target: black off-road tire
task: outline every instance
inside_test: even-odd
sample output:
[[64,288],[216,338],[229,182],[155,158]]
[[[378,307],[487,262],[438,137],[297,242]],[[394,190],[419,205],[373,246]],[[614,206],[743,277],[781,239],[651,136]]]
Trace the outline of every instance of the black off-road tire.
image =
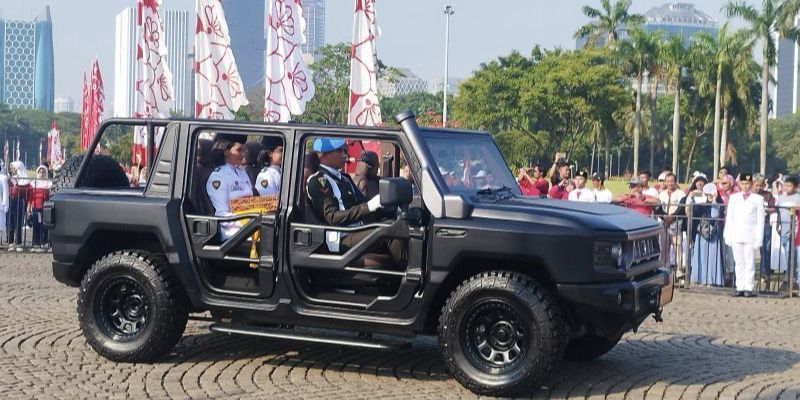
[[[130,184],[127,176],[121,165],[113,158],[105,155],[97,154],[93,154],[84,177],[83,186],[94,188],[113,188],[128,187]],[[85,153],[69,158],[55,174],[51,189],[51,195],[63,188],[70,188],[74,187],[78,172],[82,162],[85,157]]]
[[573,339],[568,343],[565,352],[565,359],[571,361],[592,361],[604,355],[613,349],[617,345],[621,338],[615,340],[611,340],[598,335],[588,334],[579,338]]
[[[546,288],[528,276],[510,271],[492,271],[478,274],[461,283],[451,294],[444,306],[439,319],[438,342],[447,370],[464,386],[478,395],[507,396],[538,387],[561,361],[566,343],[566,329],[560,307]],[[520,317],[512,320],[515,327],[519,346],[522,350],[510,365],[494,369],[481,363],[480,346],[471,347],[470,328],[476,320],[483,321],[476,315],[482,315],[490,306]],[[477,333],[483,327],[482,322],[478,322]]]
[[[143,251],[126,250],[112,253],[98,260],[88,271],[81,284],[77,305],[80,326],[89,345],[100,355],[110,360],[124,362],[152,362],[167,354],[179,341],[186,327],[188,316],[188,298],[164,258]],[[121,305],[134,302],[129,300],[112,302],[117,291],[129,296],[139,292],[141,300],[131,298],[143,306],[137,309],[146,317],[138,332],[131,334],[120,334],[120,330],[115,327],[115,317],[110,314]]]

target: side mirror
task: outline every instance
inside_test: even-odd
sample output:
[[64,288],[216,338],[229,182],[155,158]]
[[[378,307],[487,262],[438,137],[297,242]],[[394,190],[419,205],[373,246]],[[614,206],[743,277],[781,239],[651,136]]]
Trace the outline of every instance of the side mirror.
[[407,180],[403,178],[385,178],[380,180],[379,185],[379,190],[381,205],[385,207],[397,206],[400,207],[406,206],[412,202],[413,196],[413,191],[412,184]]

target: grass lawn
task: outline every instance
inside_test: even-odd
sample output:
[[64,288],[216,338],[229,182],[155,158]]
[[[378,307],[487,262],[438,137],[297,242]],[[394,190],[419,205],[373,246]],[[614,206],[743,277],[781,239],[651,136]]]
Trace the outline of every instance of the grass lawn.
[[612,192],[615,197],[625,194],[629,191],[627,181],[621,180],[607,180],[605,183],[605,187]]

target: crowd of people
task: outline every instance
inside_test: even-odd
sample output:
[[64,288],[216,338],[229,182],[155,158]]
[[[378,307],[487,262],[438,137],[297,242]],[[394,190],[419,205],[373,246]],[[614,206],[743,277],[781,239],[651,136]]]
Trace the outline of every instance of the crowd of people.
[[736,288],[734,295],[746,297],[755,296],[755,259],[760,255],[760,283],[768,285],[776,272],[785,273],[791,269],[796,285],[799,281],[796,252],[800,249],[800,226],[797,222],[800,206],[799,177],[777,174],[769,179],[762,175],[739,174],[735,178],[728,167],[721,168],[715,180],[698,171],[694,172],[691,183],[682,188],[675,174],[667,169],[662,171],[654,182],[651,172],[643,171],[627,180],[628,192],[615,198],[605,186],[605,177],[601,174],[590,175],[582,170],[573,173],[568,163],[559,159],[547,173],[540,165],[518,171],[517,182],[523,195],[561,200],[616,204],[661,221],[665,227],[666,258],[680,279],[707,286],[732,286]]
[[21,160],[10,162],[6,171],[4,163],[0,161],[0,233],[4,234],[8,245],[8,252],[20,252],[27,247],[26,239],[28,230],[30,229],[30,248],[32,252],[41,252],[50,251],[48,234],[43,225],[43,203],[48,200],[52,184],[49,168],[45,165],[40,165],[36,170],[34,176],[30,176],[25,165]]

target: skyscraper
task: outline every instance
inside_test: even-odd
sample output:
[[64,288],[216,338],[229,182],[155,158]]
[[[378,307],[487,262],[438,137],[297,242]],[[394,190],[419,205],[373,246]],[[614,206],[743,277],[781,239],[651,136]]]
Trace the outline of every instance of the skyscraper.
[[266,17],[265,10],[266,0],[237,0],[224,2],[224,10],[228,25],[231,42],[231,47],[235,57],[239,72],[246,90],[264,83],[266,50]]
[[54,103],[54,69],[52,31],[52,23],[48,6],[34,21],[0,20],[0,103],[4,103],[13,108],[36,108],[52,112]]
[[[770,90],[773,104],[770,114],[772,118],[779,118],[797,113],[800,99],[798,72],[800,69],[800,47],[793,41],[789,39],[783,38],[776,34],[774,39],[777,43],[776,56],[776,64],[771,71],[775,80],[775,84],[771,86]],[[800,17],[796,17],[794,22],[796,27],[800,27]]]
[[307,42],[301,46],[303,53],[316,57],[316,50],[325,45],[325,0],[304,0],[302,4],[305,18],[307,23],[306,34]]
[[[161,9],[160,13],[165,33],[167,52],[167,63],[173,75],[174,97],[174,112],[180,115],[188,116],[193,113],[192,101],[193,93],[191,80],[192,66],[189,59],[193,48],[193,33],[189,11]],[[114,109],[113,116],[118,117],[132,117],[135,106],[134,90],[136,59],[136,46],[138,35],[135,22],[136,14],[135,8],[130,7],[123,10],[116,18],[115,40],[114,91]]]

